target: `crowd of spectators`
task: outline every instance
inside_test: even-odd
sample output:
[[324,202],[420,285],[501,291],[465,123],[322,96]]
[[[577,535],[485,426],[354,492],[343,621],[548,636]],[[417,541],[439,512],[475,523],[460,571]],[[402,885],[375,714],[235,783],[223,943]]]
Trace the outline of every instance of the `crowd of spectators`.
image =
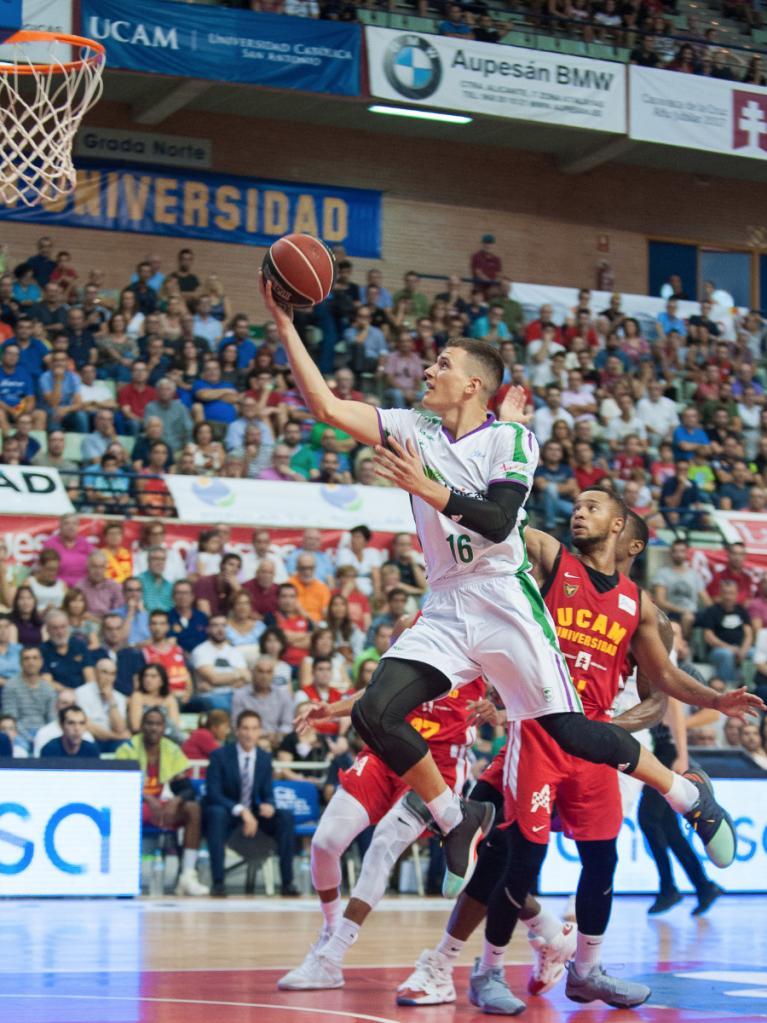
[[[95,270],[82,281],[71,259],[45,236],[32,254],[0,277],[0,413],[4,464],[55,466],[85,511],[146,516],[138,544],[126,542],[123,521],[106,518],[96,544],[81,534],[76,516],[65,516],[28,573],[14,566],[0,543],[0,726],[18,756],[131,756],[144,766],[147,822],[184,825],[187,836],[181,892],[201,892],[193,871],[202,819],[183,783],[191,759],[208,760],[232,732],[273,759],[275,777],[311,780],[326,800],[357,743],[345,724],[326,726],[299,738],[291,729],[295,707],[305,699],[336,700],[349,689],[366,685],[402,614],[416,611],[427,588],[422,560],[408,533],[382,543],[362,524],[329,548],[319,530],[307,529],[297,549],[280,548],[266,529],[256,529],[248,551],[233,543],[228,526],[200,530],[197,545],[185,559],[167,540],[163,516],[169,514],[163,474],[179,473],[283,481],[385,485],[374,474],[372,452],[339,430],[313,420],[294,384],[273,323],[258,324],[233,309],[217,275],[197,276],[194,253],[185,247],[169,273],[150,255],[112,292]],[[408,408],[421,398],[424,369],[451,338],[469,335],[496,345],[507,368],[494,410],[511,384],[521,385],[542,456],[528,508],[534,523],[565,538],[574,496],[587,485],[611,486],[661,535],[674,537],[667,565],[648,581],[658,602],[680,625],[697,661],[710,669],[714,687],[753,681],[767,695],[767,585],[746,561],[743,546],[731,545],[726,566],[707,579],[689,553],[688,533],[713,528],[715,511],[767,510],[766,324],[757,311],[732,318],[709,283],[693,315],[680,316],[681,282],[672,277],[664,310],[653,324],[626,315],[618,292],[601,310],[586,287],[565,314],[544,303],[534,314],[514,300],[493,235],[485,234],[465,269],[434,289],[408,270],[397,283],[372,268],[361,281],[342,253],[330,298],[295,322],[338,396]],[[736,729],[700,710],[690,717],[691,736],[702,745],[741,745],[758,764],[764,759],[764,727]],[[264,829],[284,844],[289,826],[279,813]],[[160,796],[170,780],[183,787],[165,801]],[[284,856],[283,889],[294,890]],[[318,765],[307,773],[290,767],[296,761]],[[216,834],[225,841],[229,828],[218,819]]]

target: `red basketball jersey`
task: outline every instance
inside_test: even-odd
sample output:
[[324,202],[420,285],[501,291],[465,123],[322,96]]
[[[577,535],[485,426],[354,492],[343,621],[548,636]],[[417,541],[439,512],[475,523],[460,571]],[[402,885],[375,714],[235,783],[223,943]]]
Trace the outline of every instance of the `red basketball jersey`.
[[562,547],[555,572],[542,590],[544,599],[554,621],[560,646],[567,661],[571,676],[583,703],[586,715],[593,719],[608,719],[610,709],[619,690],[620,680],[631,642],[640,620],[640,593],[638,587],[625,575],[619,574],[617,584],[605,592],[600,592],[593,583],[586,568],[579,559]]
[[469,703],[483,698],[485,694],[485,684],[483,678],[477,678],[472,682],[450,692],[437,700],[422,705],[408,715],[407,720],[431,746],[447,744],[460,747],[473,745],[476,730],[468,725]]

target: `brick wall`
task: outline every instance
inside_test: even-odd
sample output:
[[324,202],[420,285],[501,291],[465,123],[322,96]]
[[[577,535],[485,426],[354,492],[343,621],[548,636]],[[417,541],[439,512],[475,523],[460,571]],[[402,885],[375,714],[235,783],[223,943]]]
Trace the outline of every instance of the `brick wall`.
[[[213,138],[215,171],[290,180],[374,188],[384,191],[384,250],[382,264],[387,285],[397,287],[400,272],[410,267],[425,273],[466,272],[468,256],[484,231],[493,230],[506,270],[516,279],[545,283],[594,286],[598,234],[608,234],[617,287],[626,291],[646,291],[646,238],[664,236],[723,245],[742,246],[756,209],[767,209],[767,184],[713,179],[704,187],[687,174],[610,164],[578,177],[561,174],[550,156],[504,149],[461,146],[458,128],[455,142],[412,141],[386,135],[326,129],[182,111],[157,129],[163,132]],[[53,231],[55,244],[70,249],[81,274],[96,265],[106,268],[109,286],[117,287],[128,281],[125,271],[149,251],[157,251],[170,268],[181,239],[83,230]],[[258,248],[194,241],[199,275],[214,269],[226,281],[234,306],[259,317],[262,311],[256,295],[255,277],[263,252]],[[0,222],[0,240],[7,242],[13,262],[33,252],[40,226]],[[103,102],[91,115],[91,123],[106,127],[125,127],[130,121],[129,108]],[[361,280],[371,261],[355,260],[355,278]]]

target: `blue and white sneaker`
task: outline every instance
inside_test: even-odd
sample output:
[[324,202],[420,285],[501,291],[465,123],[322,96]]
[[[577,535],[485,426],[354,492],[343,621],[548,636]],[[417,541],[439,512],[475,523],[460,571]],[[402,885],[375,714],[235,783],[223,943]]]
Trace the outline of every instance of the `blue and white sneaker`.
[[476,957],[470,978],[469,989],[469,999],[471,1003],[481,1009],[483,1013],[489,1014],[514,1016],[520,1014],[527,1006],[511,992],[506,981],[503,968],[497,967],[485,972],[479,972],[480,958]]

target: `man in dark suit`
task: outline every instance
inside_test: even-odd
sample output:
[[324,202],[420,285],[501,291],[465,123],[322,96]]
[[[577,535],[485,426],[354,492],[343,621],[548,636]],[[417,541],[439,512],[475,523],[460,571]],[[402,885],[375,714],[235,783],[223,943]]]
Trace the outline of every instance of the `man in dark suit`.
[[230,744],[213,751],[208,765],[205,804],[205,816],[212,877],[211,895],[225,896],[224,879],[225,844],[231,831],[240,824],[244,837],[254,837],[259,829],[277,841],[283,895],[299,895],[293,881],[294,823],[293,813],[275,808],[272,780],[272,757],[257,745],[261,735],[261,718],[255,711],[245,710],[238,715],[236,723],[236,744]]
[[13,754],[13,748],[10,740],[5,733],[0,733],[0,757],[12,758]]

